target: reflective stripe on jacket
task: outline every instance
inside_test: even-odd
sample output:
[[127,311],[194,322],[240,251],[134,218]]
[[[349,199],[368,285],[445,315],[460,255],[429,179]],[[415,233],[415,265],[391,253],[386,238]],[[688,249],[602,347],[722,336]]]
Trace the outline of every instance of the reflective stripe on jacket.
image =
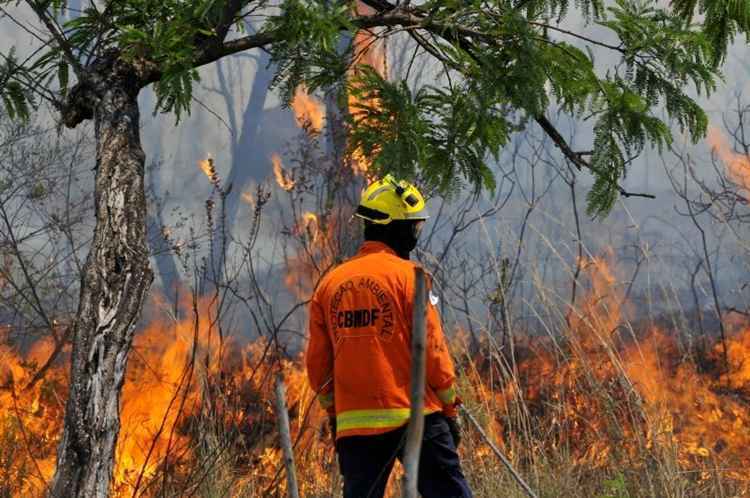
[[[336,415],[338,437],[381,434],[408,423],[409,409],[412,305],[414,292],[414,263],[400,258],[386,244],[367,240],[353,258],[331,271],[322,279],[311,300],[309,314],[309,341],[306,354],[307,371],[311,386],[319,395],[320,402],[330,415]],[[455,401],[454,368],[447,348],[435,302],[428,298],[426,328],[427,332],[425,414],[443,410],[450,415]]]

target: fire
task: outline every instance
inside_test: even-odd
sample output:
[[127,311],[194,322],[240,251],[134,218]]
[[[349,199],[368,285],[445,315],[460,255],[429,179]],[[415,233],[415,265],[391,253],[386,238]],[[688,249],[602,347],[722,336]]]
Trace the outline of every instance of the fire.
[[[738,484],[737,497],[750,490],[750,408],[750,325],[739,318],[727,322],[729,371],[723,369],[723,352],[717,343],[692,359],[680,347],[678,333],[652,326],[626,333],[622,324],[630,313],[609,254],[581,262],[589,284],[570,316],[568,330],[554,342],[518,337],[515,381],[503,381],[496,356],[478,356],[463,365],[462,396],[472,411],[484,410],[488,432],[517,460],[564,457],[584,472],[600,469],[637,471],[674,452],[679,471],[700,482],[720,476]],[[324,415],[307,386],[302,359],[280,359],[265,340],[245,345],[217,333],[212,299],[198,300],[195,317],[189,303],[183,303],[182,319],[163,319],[162,305],[155,303],[157,318],[137,332],[122,394],[121,429],[114,475],[113,496],[146,496],[159,495],[159,486],[168,481],[189,496],[194,479],[212,465],[205,457],[222,444],[236,444],[237,454],[220,464],[235,478],[229,496],[284,495],[284,481],[277,476],[283,464],[274,429],[275,417],[271,407],[273,374],[280,368],[285,374],[299,480],[304,496],[333,496],[335,458],[323,426]],[[57,440],[61,432],[68,373],[66,361],[52,367],[38,384],[26,388],[37,367],[45,362],[54,346],[50,340],[41,340],[23,352],[4,343],[0,347],[0,473],[0,494],[11,496],[41,496],[54,470]],[[329,219],[307,211],[297,221],[295,229],[314,259],[291,261],[287,268],[296,285],[308,292],[336,258],[331,242],[338,226]],[[463,455],[466,469],[486,469],[491,455],[471,431],[465,433]]]
[[298,126],[313,133],[319,133],[322,129],[325,109],[322,103],[316,98],[310,95],[303,86],[298,86],[291,104]]
[[[494,391],[488,388],[481,370],[471,377],[471,394],[482,404],[489,403],[497,417],[490,425],[496,436],[514,451],[533,451],[535,447],[551,454],[564,447],[574,462],[586,469],[597,468],[619,469],[626,462],[638,462],[645,454],[666,456],[673,452],[680,469],[697,473],[699,480],[715,478],[714,470],[720,467],[722,477],[741,483],[746,492],[750,491],[750,430],[750,410],[747,403],[750,398],[750,324],[733,324],[733,333],[728,341],[729,372],[724,371],[721,344],[716,344],[692,359],[685,354],[678,332],[652,326],[642,330],[629,330],[624,326],[629,310],[611,264],[611,255],[585,260],[583,268],[590,282],[588,293],[581,299],[570,319],[570,326],[564,337],[556,339],[554,345],[544,340],[519,339],[516,380]],[[525,407],[528,426],[541,428],[529,439],[518,441],[514,429],[507,427],[506,413],[519,403]],[[475,369],[487,364],[483,358],[475,358]]]
[[310,237],[312,243],[315,243],[318,239],[320,235],[319,224],[319,220],[317,215],[311,212],[305,212],[302,217],[305,230]]
[[64,408],[64,393],[58,392],[60,386],[67,383],[62,370],[51,370],[31,391],[24,389],[32,379],[31,365],[42,365],[50,355],[54,347],[52,340],[48,338],[38,342],[23,356],[5,344],[0,346],[0,421],[0,453],[6,456],[0,457],[4,478],[0,485],[0,493],[7,496],[40,496],[46,489],[46,484],[54,471],[56,455],[56,443],[59,436]]
[[[296,406],[299,413],[292,418],[293,435],[307,452],[299,457],[300,473],[307,478],[301,485],[305,495],[319,493],[328,483],[328,471],[333,455],[328,445],[309,426],[320,423],[320,413],[308,411],[314,404],[314,394],[309,390],[299,361],[273,360],[264,341],[241,346],[233,340],[221,340],[210,317],[216,316],[210,299],[201,299],[197,307],[197,317],[193,317],[189,303],[183,303],[184,320],[156,320],[138,332],[134,341],[121,400],[121,429],[116,451],[112,496],[126,497],[137,496],[157,496],[159,485],[168,479],[186,486],[215,461],[201,462],[208,445],[221,443],[220,435],[243,449],[231,470],[258,487],[284,488],[273,478],[283,465],[280,454],[275,453],[276,435],[257,428],[274,425],[275,417],[271,405],[274,386],[266,381],[277,368],[284,372],[290,410]],[[57,442],[61,433],[68,378],[67,359],[49,370],[43,380],[30,389],[25,389],[37,366],[44,363],[53,349],[52,341],[46,339],[38,342],[26,353],[0,344],[0,471],[5,479],[0,484],[0,493],[4,496],[42,497],[54,470]],[[235,496],[257,496],[261,494],[243,494],[238,484]]]
[[217,172],[215,168],[214,161],[210,154],[209,154],[206,160],[198,160],[197,164],[201,170],[206,176],[213,185],[218,185],[219,179]]
[[[382,76],[387,76],[387,64],[384,47],[382,39],[377,38],[370,32],[366,30],[360,30],[355,35],[355,39],[354,43],[355,49],[355,62],[368,65],[372,67]],[[376,14],[376,11],[361,1],[357,1],[356,6],[356,11],[358,15],[365,16]]]
[[343,235],[339,230],[338,222],[331,215],[323,218],[312,212],[304,212],[291,231],[300,247],[296,254],[287,261],[285,282],[288,289],[301,299],[308,299],[321,276],[333,266],[340,251],[340,246],[335,239]]
[[[340,252],[342,238],[351,238],[351,227],[346,227],[340,220],[348,218],[341,214],[351,209],[336,205],[321,215],[310,212],[304,213],[290,232],[295,236],[300,244],[298,253],[287,261],[287,271],[286,284],[297,296],[305,299],[309,297],[319,277],[333,265]],[[382,75],[388,75],[384,43],[369,31],[361,30],[354,34],[354,54],[349,76],[355,76],[358,65],[364,64],[372,67]],[[318,101],[309,96],[303,87],[298,87],[292,105],[298,124],[304,127],[304,123],[311,122],[313,130],[320,131],[322,124],[322,116],[325,109]],[[351,182],[351,175],[368,179],[372,161],[360,150],[353,150],[349,156],[346,182]],[[273,155],[273,169],[276,182],[283,190],[291,191],[296,182],[284,171],[279,155]],[[360,102],[351,92],[348,98],[348,112],[355,116],[358,112],[358,107],[364,104],[377,105],[377,102]],[[374,11],[361,2],[356,2],[356,10],[359,15],[372,15]],[[337,170],[336,175],[342,174]]]
[[210,156],[204,160],[198,160],[197,164],[203,173],[210,179],[215,173],[213,165],[213,160]]
[[277,183],[282,189],[286,191],[290,191],[294,188],[295,184],[294,180],[288,175],[282,164],[282,160],[279,154],[273,153],[271,157],[273,168],[274,175]]
[[714,126],[709,126],[706,139],[711,148],[715,151],[719,158],[726,166],[731,179],[737,184],[746,190],[750,191],[750,158],[746,155],[734,152],[731,145],[720,129]]
[[[664,355],[666,351],[677,355],[676,344],[662,331],[652,330],[647,341],[640,346],[639,351],[629,351],[626,360],[627,371],[642,396],[645,403],[647,422],[649,428],[648,439],[653,445],[678,443],[680,462],[687,467],[694,463],[710,465],[713,461],[727,468],[732,476],[744,480],[750,480],[746,469],[750,462],[750,456],[746,450],[750,441],[750,434],[747,430],[750,418],[746,404],[741,401],[741,394],[747,395],[750,378],[741,366],[750,353],[750,329],[736,331],[735,335],[729,342],[731,371],[728,377],[713,378],[700,373],[697,365],[690,362],[675,363],[675,358]],[[722,357],[719,344],[710,353],[710,357],[716,360]],[[735,394],[726,391],[728,386]]]

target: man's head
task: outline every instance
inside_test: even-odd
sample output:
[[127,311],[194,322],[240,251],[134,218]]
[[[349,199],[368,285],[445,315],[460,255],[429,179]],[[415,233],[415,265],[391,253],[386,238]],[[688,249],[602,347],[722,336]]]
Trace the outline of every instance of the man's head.
[[361,199],[355,215],[363,219],[365,224],[365,240],[380,241],[386,244],[396,251],[399,256],[405,259],[409,259],[409,254],[415,247],[422,228],[428,216],[423,196],[413,185],[405,181],[396,181],[390,174],[382,179],[371,184],[363,191]]

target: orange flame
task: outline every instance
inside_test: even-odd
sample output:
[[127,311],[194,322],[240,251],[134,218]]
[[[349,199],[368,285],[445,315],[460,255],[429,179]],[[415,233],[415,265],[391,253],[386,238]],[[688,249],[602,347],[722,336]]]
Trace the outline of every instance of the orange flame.
[[[590,281],[590,291],[581,298],[571,319],[566,341],[570,354],[560,357],[527,341],[518,351],[530,350],[518,363],[518,382],[511,383],[500,392],[498,413],[503,413],[519,398],[536,413],[533,424],[544,428],[537,443],[550,450],[564,446],[577,463],[588,468],[617,467],[616,455],[624,453],[631,461],[644,454],[675,450],[680,468],[699,470],[703,479],[711,478],[712,469],[723,468],[722,476],[750,485],[750,454],[746,450],[750,442],[750,411],[742,400],[750,397],[750,369],[746,366],[750,353],[750,325],[738,326],[728,342],[729,373],[718,375],[710,370],[701,371],[696,362],[684,357],[677,333],[654,328],[626,332],[623,287],[619,285],[609,262],[611,252],[608,257],[587,259],[582,265]],[[709,350],[702,362],[721,365],[722,349],[720,344]],[[478,377],[477,396],[485,399],[491,395]]]
[[318,239],[320,235],[319,226],[319,220],[317,215],[311,212],[305,212],[303,215],[303,223],[305,230],[310,237],[312,242],[315,243]]
[[[649,465],[664,451],[674,448],[679,469],[703,482],[718,475],[736,482],[734,497],[750,492],[750,411],[747,406],[750,392],[750,324],[740,318],[728,323],[728,372],[710,365],[723,365],[723,350],[716,344],[695,362],[680,349],[676,333],[654,327],[622,333],[627,308],[611,254],[582,261],[589,289],[578,301],[565,337],[556,337],[555,348],[546,348],[540,340],[518,338],[516,380],[497,386],[486,372],[498,363],[494,356],[466,362],[462,396],[475,409],[487,406],[487,432],[521,460],[543,452],[568,458],[591,474],[597,467],[619,472],[624,461],[635,466]],[[225,338],[222,343],[212,325],[216,312],[209,299],[200,299],[197,324],[188,312],[184,320],[155,321],[137,333],[123,391],[121,410],[121,430],[114,473],[113,496],[132,496],[141,469],[146,483],[157,483],[167,467],[179,480],[181,473],[199,467],[204,434],[192,428],[199,422],[220,424],[226,433],[243,440],[243,455],[227,470],[238,477],[230,496],[258,496],[267,486],[276,495],[284,495],[284,480],[274,479],[284,464],[275,434],[256,428],[273,426],[272,386],[264,383],[279,364],[268,360],[264,341],[242,346]],[[0,482],[0,491],[10,496],[41,496],[54,469],[57,442],[62,426],[68,370],[63,362],[49,370],[42,381],[30,389],[24,389],[38,365],[44,364],[54,346],[49,339],[38,341],[24,354],[0,342],[0,450],[15,457],[3,460],[5,481]],[[326,434],[320,434],[324,413],[312,405],[314,394],[308,388],[301,359],[280,362],[286,381],[299,481],[303,497],[332,495],[331,469],[336,463]],[[290,265],[300,287],[317,281],[334,254],[329,247],[336,229],[328,219],[308,212],[301,215],[296,227],[321,265],[305,264],[299,258]],[[489,451],[472,431],[464,432],[464,468],[486,470]],[[513,430],[510,409],[521,405],[529,423],[526,432]],[[195,346],[199,360],[190,371],[187,362]]]
[[313,133],[319,133],[322,129],[325,109],[322,103],[316,98],[307,93],[306,89],[301,84],[296,90],[291,105],[298,126]]
[[[354,42],[356,63],[365,64],[374,68],[382,77],[387,77],[387,64],[384,47],[383,40],[367,30],[360,30],[355,35],[355,40]],[[375,15],[376,11],[361,1],[357,1],[356,6],[356,11],[358,15],[363,16]]]
[[206,176],[213,185],[218,186],[219,182],[219,178],[214,163],[214,161],[210,154],[209,154],[206,160],[198,160],[197,164],[201,170]]
[[316,284],[320,278],[334,263],[340,250],[339,239],[343,234],[338,231],[340,227],[335,217],[331,216],[321,217],[311,212],[304,212],[291,231],[301,246],[296,255],[287,260],[285,282],[288,289],[301,299],[309,299]]
[[[242,439],[243,452],[251,451],[250,459],[234,468],[242,478],[233,492],[235,496],[259,496],[241,492],[243,479],[262,487],[274,485],[274,475],[283,465],[274,434],[266,436],[255,428],[275,424],[275,416],[266,400],[273,400],[273,386],[263,380],[273,377],[273,369],[284,371],[289,406],[311,406],[314,398],[299,362],[269,361],[266,347],[261,341],[243,347],[225,338],[222,344],[210,318],[216,314],[209,299],[199,299],[197,323],[191,315],[189,304],[184,303],[185,320],[155,321],[136,334],[122,394],[120,433],[116,450],[112,495],[116,497],[132,497],[140,474],[143,478],[138,496],[157,482],[167,467],[172,474],[170,479],[186,479],[191,465],[197,465],[199,456],[194,451],[206,435],[194,430],[197,421],[218,426]],[[12,460],[2,459],[4,481],[0,482],[0,492],[7,496],[42,497],[54,471],[57,441],[61,433],[67,388],[67,361],[54,365],[32,389],[25,389],[35,369],[46,361],[53,348],[52,340],[44,339],[36,343],[24,354],[0,343],[0,449],[3,455],[14,455]],[[320,424],[321,415],[315,411],[291,416],[293,435],[305,452],[299,455],[300,475],[306,476],[301,485],[304,496],[321,495],[329,485],[329,477],[323,466],[331,464],[332,454],[326,441],[319,438],[315,431],[300,432],[311,424]],[[194,347],[200,361],[189,367]]]
[[213,164],[213,160],[210,156],[204,160],[198,160],[197,164],[204,174],[210,179],[214,176],[215,172]]
[[41,496],[46,489],[46,484],[54,471],[56,458],[55,445],[59,436],[64,408],[64,393],[59,399],[56,386],[67,384],[64,369],[49,370],[43,381],[38,382],[32,390],[24,389],[32,377],[29,365],[42,365],[54,349],[53,341],[48,338],[35,343],[27,354],[22,356],[7,345],[0,345],[0,443],[7,454],[16,454],[12,461],[4,461],[3,473],[10,482],[0,482],[0,489],[10,496]]
[[731,179],[737,184],[746,190],[750,190],[750,158],[746,155],[734,152],[728,140],[719,128],[711,125],[709,127],[706,139],[711,148],[715,151],[719,158],[726,166]]
[[290,177],[284,169],[282,163],[281,157],[277,154],[273,153],[271,157],[273,168],[274,175],[277,183],[282,189],[286,191],[290,191],[294,188],[295,184],[294,180]]

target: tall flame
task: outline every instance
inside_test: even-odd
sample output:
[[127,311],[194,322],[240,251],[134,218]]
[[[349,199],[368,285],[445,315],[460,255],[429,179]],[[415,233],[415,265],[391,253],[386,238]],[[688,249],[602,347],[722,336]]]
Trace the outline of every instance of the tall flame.
[[[367,30],[359,30],[355,35],[354,45],[355,47],[355,62],[368,65],[374,68],[382,77],[387,77],[387,63],[383,40]],[[364,3],[360,0],[356,4],[356,11],[358,15],[367,16],[376,14],[375,10]]]
[[297,239],[301,246],[296,255],[289,258],[286,263],[286,276],[285,281],[287,288],[301,299],[309,299],[319,279],[335,263],[340,240],[336,237],[343,235],[338,229],[336,217],[328,216],[322,219],[317,214],[310,212],[304,212],[296,222],[291,232]]
[[319,133],[322,129],[325,109],[322,103],[316,98],[310,95],[301,84],[296,90],[291,105],[298,126],[314,133]]
[[197,164],[201,170],[206,176],[207,178],[211,179],[215,175],[215,171],[213,163],[213,160],[210,155],[206,159],[202,160],[198,160]]
[[708,143],[725,165],[732,180],[746,190],[750,190],[750,157],[746,155],[734,152],[728,140],[719,128],[712,125],[709,126],[706,139]]
[[[721,466],[725,477],[750,483],[750,454],[746,450],[750,442],[750,412],[742,400],[750,396],[750,369],[746,365],[750,352],[750,325],[740,324],[728,340],[729,373],[718,375],[684,356],[676,331],[670,332],[653,326],[648,329],[622,334],[625,322],[624,292],[614,276],[610,254],[602,258],[591,258],[581,263],[590,281],[590,289],[577,306],[567,334],[570,357],[559,359],[549,352],[538,351],[519,362],[520,384],[525,386],[524,403],[539,410],[538,416],[547,411],[550,422],[540,443],[551,446],[562,445],[569,449],[578,463],[590,467],[605,467],[612,462],[615,454],[625,452],[631,459],[647,451],[675,449],[679,465],[685,469],[699,469],[707,472]],[[700,361],[706,364],[719,364],[723,348],[717,343]],[[519,396],[514,382],[504,390],[502,399],[506,405]],[[611,432],[616,426],[621,439],[614,439]]]

